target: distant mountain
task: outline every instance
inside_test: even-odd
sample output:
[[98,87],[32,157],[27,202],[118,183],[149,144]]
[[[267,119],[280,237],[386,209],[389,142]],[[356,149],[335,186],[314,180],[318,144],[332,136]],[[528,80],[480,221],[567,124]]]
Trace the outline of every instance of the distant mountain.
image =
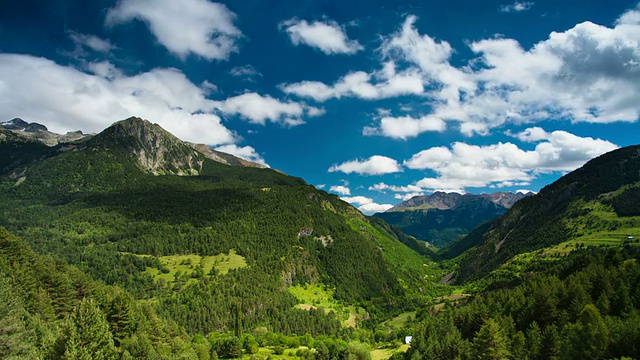
[[568,240],[583,241],[598,241],[626,239],[627,235],[636,235],[638,219],[629,216],[640,216],[640,146],[631,146],[616,150],[591,160],[582,167],[566,175],[541,190],[538,194],[526,198],[514,204],[512,208],[481,232],[475,232],[457,242],[457,248],[462,249],[478,244],[467,252],[462,259],[454,278],[458,283],[481,278],[507,261],[515,255],[558,244]]
[[399,204],[384,213],[379,213],[372,215],[384,220],[388,223],[398,227],[407,234],[436,246],[442,246],[463,235],[467,234],[479,224],[497,217],[505,213],[510,206],[527,195],[520,193],[505,193],[501,192],[481,195],[436,192],[427,196],[417,196]]
[[48,146],[55,146],[59,144],[72,142],[84,139],[92,136],[90,135],[84,134],[80,131],[69,132],[65,134],[59,134],[48,131],[47,127],[38,123],[29,123],[19,118],[14,118],[12,120],[0,123],[0,129],[9,130],[18,135],[24,138],[32,139],[40,142]]

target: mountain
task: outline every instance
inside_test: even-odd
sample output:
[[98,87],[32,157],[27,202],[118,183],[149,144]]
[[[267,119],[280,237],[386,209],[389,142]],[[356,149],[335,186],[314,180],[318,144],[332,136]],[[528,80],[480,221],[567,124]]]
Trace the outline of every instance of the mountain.
[[465,247],[465,241],[479,244],[466,253],[461,260],[454,278],[455,282],[464,282],[481,278],[511,259],[516,255],[559,244],[564,242],[601,244],[613,241],[618,242],[622,241],[630,235],[635,235],[640,227],[638,206],[640,202],[640,146],[632,146],[616,150],[591,160],[582,167],[564,176],[555,182],[543,188],[538,194],[524,198],[516,203],[481,234],[476,233],[460,240],[459,246]]
[[[428,261],[400,241],[398,233],[383,224],[370,220],[338,197],[316,189],[300,179],[266,168],[251,166],[228,154],[200,151],[147,120],[132,118],[117,123],[84,141],[48,146],[9,130],[2,130],[0,141],[0,225],[19,236],[36,251],[63,259],[97,280],[125,289],[138,299],[152,302],[160,315],[176,322],[190,333],[228,332],[240,324],[247,329],[263,326],[283,334],[337,334],[341,326],[334,312],[312,311],[318,306],[301,295],[308,286],[326,295],[337,312],[353,326],[364,321],[375,322],[423,302],[424,296],[434,296],[443,290],[434,281],[441,270],[426,266]],[[212,159],[212,153],[219,157],[236,167]]]
[[32,139],[43,143],[48,146],[55,146],[59,144],[72,142],[81,140],[92,136],[90,135],[84,134],[80,131],[69,132],[65,134],[58,134],[48,131],[47,127],[41,124],[33,122],[34,123],[29,123],[19,118],[14,118],[12,120],[0,123],[0,129],[9,130],[18,135],[24,138]]
[[399,204],[383,213],[379,213],[372,215],[384,220],[388,223],[397,226],[405,233],[435,246],[442,246],[459,237],[468,233],[479,224],[497,217],[505,213],[510,206],[527,195],[522,193],[505,193],[501,192],[481,195],[436,192],[427,196],[417,196]]

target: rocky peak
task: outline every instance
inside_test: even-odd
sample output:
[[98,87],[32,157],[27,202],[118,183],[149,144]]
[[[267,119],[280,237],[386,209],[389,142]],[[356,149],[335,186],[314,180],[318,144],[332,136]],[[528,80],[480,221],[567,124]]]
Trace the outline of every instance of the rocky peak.
[[0,127],[9,130],[20,137],[38,141],[50,147],[60,144],[74,142],[85,138],[90,135],[84,135],[81,131],[69,132],[66,134],[59,134],[48,131],[47,127],[41,124],[33,122],[34,123],[29,123],[19,118],[13,118],[15,119],[0,123]]
[[501,207],[509,208],[517,201],[533,193],[524,194],[520,192],[516,193],[507,192],[509,193],[500,192],[489,194],[483,194],[479,195],[471,194],[466,194],[462,195],[458,193],[436,192],[427,196],[416,196],[395,206],[386,212],[395,212],[413,210],[421,210],[434,209],[445,210],[454,209],[464,204],[475,202],[489,201]]
[[204,156],[158,125],[137,117],[132,117],[113,124],[91,140],[89,145],[123,150],[133,155],[141,169],[157,175],[167,174],[184,175],[198,175],[202,170]]
[[159,125],[137,117],[132,117],[115,123],[91,140],[95,143],[109,147],[113,146],[122,147],[134,155],[141,168],[154,174],[197,175],[201,173],[205,158],[231,166],[265,167],[258,164],[238,158],[232,155],[212,150],[209,146],[202,144],[194,144],[183,141],[164,129]]

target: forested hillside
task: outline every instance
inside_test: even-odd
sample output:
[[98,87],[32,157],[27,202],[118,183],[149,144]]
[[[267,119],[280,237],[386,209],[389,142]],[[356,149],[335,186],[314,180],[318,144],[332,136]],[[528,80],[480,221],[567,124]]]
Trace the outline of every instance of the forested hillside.
[[436,192],[427,196],[416,196],[397,205],[383,213],[377,213],[373,215],[382,219],[386,222],[399,228],[405,233],[436,247],[445,246],[456,239],[471,232],[475,227],[484,222],[493,220],[505,213],[515,202],[532,194],[516,193],[506,193],[500,192],[489,194],[465,194]]
[[578,250],[565,257],[531,263],[517,272],[523,277],[514,283],[495,276],[485,280],[486,291],[460,304],[450,304],[436,311],[434,307],[426,307],[417,312],[413,341],[404,359],[607,359],[638,358],[640,354],[640,246],[627,246],[604,249],[592,248]]
[[[637,213],[638,203],[632,203],[640,180],[640,146],[632,146],[613,151],[590,161],[583,166],[542,189],[537,195],[521,199],[504,215],[496,220],[482,235],[482,241],[462,257],[455,279],[459,282],[479,279],[518,254],[559,244],[571,240],[593,241],[607,239],[625,239],[629,231],[634,232],[640,227],[636,219],[627,217]],[[460,241],[477,243],[478,233]]]
[[[79,141],[49,146],[0,129],[0,278],[0,358],[92,359],[131,359],[300,358],[309,360],[390,358],[423,359],[477,359],[494,358],[535,359],[616,358],[640,356],[640,296],[638,184],[640,173],[640,147],[625,148],[597,158],[533,196],[521,200],[501,218],[481,224],[468,235],[435,252],[381,219],[366,217],[339,198],[306,184],[303,180],[215,153],[203,153],[154,125],[136,118],[117,123],[102,133]],[[414,336],[411,346],[402,344],[406,336]],[[440,284],[452,279],[461,285]]]
[[[426,296],[436,295],[441,287],[424,276],[431,270],[422,265],[427,261],[401,243],[395,234],[372,222],[337,197],[317,190],[303,181],[269,169],[225,165],[211,160],[158,127],[137,119],[130,119],[116,124],[89,140],[47,148],[35,142],[18,142],[8,135],[0,143],[1,158],[14,153],[19,143],[21,160],[5,165],[0,186],[0,224],[20,236],[36,251],[58,257],[98,280],[124,288],[137,299],[148,301],[163,318],[174,320],[190,334],[229,331],[241,325],[245,330],[263,326],[283,334],[335,335],[341,329],[334,314],[295,308],[300,300],[287,291],[289,287],[319,284],[332,290],[336,301],[365,308],[367,314],[357,316],[357,321],[375,323],[405,309],[414,307]],[[221,270],[233,252],[244,263],[222,274]],[[171,259],[181,255],[197,256],[198,262],[171,265]]]

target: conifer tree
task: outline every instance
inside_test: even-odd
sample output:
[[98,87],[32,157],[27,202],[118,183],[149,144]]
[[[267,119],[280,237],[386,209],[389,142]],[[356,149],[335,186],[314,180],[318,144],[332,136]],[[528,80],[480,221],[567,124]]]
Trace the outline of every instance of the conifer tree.
[[63,359],[83,359],[108,360],[116,358],[116,351],[112,336],[109,330],[109,325],[103,313],[92,301],[85,298],[79,303],[68,324],[64,344],[64,352]]
[[508,346],[508,341],[498,323],[493,318],[489,318],[480,329],[473,341],[472,348],[472,356],[474,359],[491,360],[509,359],[511,355]]

